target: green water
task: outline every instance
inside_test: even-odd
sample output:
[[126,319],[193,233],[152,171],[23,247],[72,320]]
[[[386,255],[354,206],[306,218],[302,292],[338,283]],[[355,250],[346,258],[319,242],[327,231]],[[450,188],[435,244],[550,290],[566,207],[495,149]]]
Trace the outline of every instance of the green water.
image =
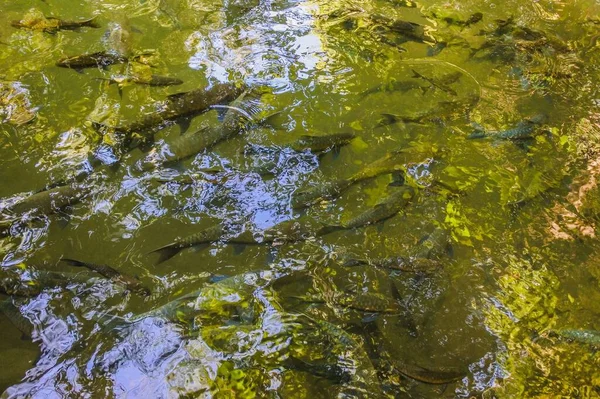
[[[553,332],[563,330],[600,330],[599,186],[600,122],[599,62],[600,6],[596,1],[401,1],[261,1],[217,2],[190,0],[104,1],[0,1],[0,204],[3,220],[11,220],[1,239],[3,287],[23,285],[35,293],[26,297],[2,294],[0,299],[12,301],[34,330],[28,339],[0,313],[0,389],[6,397],[212,397],[220,398],[383,397],[600,397],[599,359],[593,345],[557,337]],[[95,128],[93,122],[116,127],[157,111],[168,95],[229,82],[262,93],[244,112],[259,108],[262,116],[277,113],[264,122],[255,119],[244,131],[179,163],[141,172],[135,167],[148,153],[120,150],[114,132]],[[223,240],[184,250],[160,264],[155,249],[219,223],[233,226],[226,239],[242,233],[261,241],[271,227],[294,218],[320,226],[342,226],[399,190],[396,175],[386,174],[353,185],[339,196],[298,211],[290,206],[296,192],[357,174],[372,162],[401,149],[396,156],[416,194],[398,214],[382,222],[321,235],[315,230],[301,240],[241,246]],[[7,208],[54,183],[76,181],[85,197],[78,203],[49,215],[7,215]],[[249,146],[282,147],[306,135],[324,135],[346,132],[357,136],[348,145],[320,156],[285,149],[269,157],[248,152]],[[37,14],[76,21],[97,16],[98,27],[50,32],[13,28],[11,21],[32,20]],[[55,66],[61,58],[102,51],[116,52],[131,59],[130,63],[76,71]],[[147,297],[126,289],[121,283],[59,261],[63,257],[107,265],[137,279],[152,292]],[[100,78],[119,79],[128,74],[181,78],[183,85],[159,87],[129,83],[110,85]],[[399,257],[436,263],[432,270],[401,271],[375,267],[377,259]],[[218,127],[233,109],[217,108],[193,118],[188,135],[204,127]],[[361,295],[385,299],[393,311],[378,312],[340,300]],[[169,122],[155,133],[154,153],[181,136],[180,127]],[[430,375],[452,372],[454,381],[430,384],[401,368],[428,369]],[[70,272],[60,284],[40,284],[35,277],[38,270]],[[527,126],[528,140],[503,140],[500,133]],[[266,161],[277,162],[266,176],[251,171]],[[160,306],[187,295],[168,314],[157,312]],[[401,31],[394,19],[416,23]],[[350,258],[367,260],[367,264],[347,266]],[[490,137],[469,139],[475,132],[486,132]],[[477,12],[484,18],[466,23]],[[177,183],[191,176],[194,184]]]

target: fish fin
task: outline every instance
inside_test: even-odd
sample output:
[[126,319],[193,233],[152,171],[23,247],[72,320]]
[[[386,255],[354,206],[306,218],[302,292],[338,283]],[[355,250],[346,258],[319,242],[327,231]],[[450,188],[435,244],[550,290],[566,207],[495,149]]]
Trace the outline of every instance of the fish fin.
[[338,159],[341,151],[341,148],[337,146],[334,146],[332,150],[331,149],[332,156],[334,160]]
[[387,186],[396,187],[403,186],[405,183],[405,176],[403,172],[401,171],[396,171],[391,174],[392,178],[392,182]]
[[414,73],[413,74],[412,78],[420,78],[424,77],[413,69],[410,70]]
[[143,34],[143,31],[138,28],[135,26],[130,26],[132,32],[139,34]]
[[177,124],[179,125],[180,129],[180,134],[182,135],[186,133],[189,129],[191,122],[192,117],[184,117],[178,119]]
[[[58,218],[57,219],[57,223],[59,227],[63,230],[69,225],[71,219],[70,215],[71,217],[70,213],[66,214],[65,214]],[[65,212],[65,210],[62,211]]]
[[194,252],[199,252],[204,249],[208,247],[209,247],[210,244],[208,243],[203,243],[195,245],[190,249]]
[[467,139],[475,139],[484,138],[486,137],[486,133],[483,131],[476,131],[467,136]]
[[123,99],[123,89],[121,85],[118,85],[118,93],[121,100]]
[[451,243],[447,243],[445,247],[445,252],[449,258],[454,258],[454,247]]
[[156,263],[154,264],[156,265],[160,264],[170,259],[179,253],[183,248],[180,248],[176,247],[169,245],[165,246],[152,251],[149,253],[158,253],[159,257]]
[[80,74],[84,74],[84,70],[81,68],[72,68],[74,71]]
[[400,119],[395,115],[387,113],[382,113],[380,114],[382,118],[378,121],[377,127],[379,127],[393,124],[398,122]]
[[246,245],[242,244],[233,244],[234,255],[240,255],[245,251],[246,247]]
[[393,298],[397,301],[402,301],[402,297],[398,290],[397,286],[395,284],[392,279],[389,280],[390,286],[390,290]]

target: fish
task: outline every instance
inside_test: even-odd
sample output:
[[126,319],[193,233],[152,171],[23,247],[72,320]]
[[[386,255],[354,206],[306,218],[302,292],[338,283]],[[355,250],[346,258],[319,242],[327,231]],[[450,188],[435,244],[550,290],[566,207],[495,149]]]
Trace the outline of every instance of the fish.
[[386,27],[391,31],[400,34],[405,41],[412,41],[420,43],[433,40],[426,35],[425,27],[419,24],[407,21],[397,19],[393,19],[385,16],[376,14],[371,16],[371,18],[374,22],[382,25]]
[[412,69],[413,74],[413,78],[417,79],[421,79],[430,83],[434,87],[453,96],[457,96],[458,95],[456,91],[450,87],[449,88],[449,83],[445,83],[444,81],[429,77],[427,77],[419,73]]
[[268,286],[287,274],[268,271],[254,271],[240,274],[223,279],[186,294],[158,307],[141,314],[135,316],[130,320],[124,321],[127,323],[134,323],[149,317],[159,317],[174,322],[186,320],[190,317],[203,311],[214,310],[222,307],[226,305],[235,305],[246,301],[257,288]]
[[152,251],[149,253],[156,253],[160,256],[155,264],[159,264],[164,262],[178,254],[181,250],[200,245],[205,245],[219,241],[222,237],[231,230],[223,224],[219,223],[206,229],[202,230],[197,233],[178,239],[170,243]]
[[17,28],[42,31],[44,32],[53,34],[60,30],[76,30],[84,27],[99,28],[100,26],[96,21],[96,17],[79,21],[72,21],[64,20],[54,17],[41,17],[39,18],[25,19],[11,22],[11,26]]
[[133,83],[134,84],[153,86],[167,86],[180,85],[184,83],[181,79],[171,77],[167,76],[155,75],[151,75],[147,78],[143,76],[139,75],[126,75],[124,76],[115,76],[108,78],[97,78],[98,80],[102,80],[107,81],[110,85],[115,84]]
[[312,375],[330,380],[333,384],[342,384],[350,382],[352,377],[350,371],[338,364],[334,363],[308,362],[297,358],[293,356],[289,356],[282,364],[286,369],[300,371],[308,373]]
[[394,256],[394,257],[375,259],[371,259],[347,258],[342,265],[349,267],[367,265],[377,268],[395,270],[411,273],[431,273],[441,268],[442,264],[440,261],[436,260],[418,257]]
[[412,80],[401,80],[391,79],[388,83],[380,85],[364,91],[360,93],[358,102],[362,100],[368,96],[377,93],[408,92],[412,90],[419,90],[424,93],[432,86],[423,86],[420,82]]
[[124,150],[129,151],[141,145],[153,142],[154,134],[152,129],[168,121],[176,120],[181,126],[183,132],[187,129],[191,118],[208,110],[212,106],[229,102],[239,97],[245,90],[245,86],[228,83],[220,83],[203,89],[198,89],[187,92],[179,93],[168,96],[166,101],[156,104],[158,111],[150,113],[139,120],[129,124],[111,127],[97,123],[93,124],[97,130],[114,130],[122,139],[121,145]]
[[403,174],[407,171],[404,166],[403,154],[400,150],[388,153],[381,158],[369,164],[349,178],[343,179],[338,179],[324,184],[316,185],[311,188],[299,191],[295,193],[292,199],[292,207],[295,209],[302,209],[313,205],[325,199],[330,199],[338,197],[343,192],[356,183],[373,178],[385,174]]
[[159,258],[155,264],[159,264],[171,258],[184,249],[194,247],[204,248],[213,243],[220,242],[243,246],[250,245],[263,245],[267,244],[280,245],[292,242],[302,241],[314,236],[318,236],[324,233],[328,233],[330,228],[319,222],[309,218],[302,218],[284,221],[263,231],[262,234],[255,235],[254,231],[247,230],[236,236],[231,236],[233,226],[229,226],[224,223],[220,223],[186,237],[176,240],[171,243],[150,252],[159,254]]
[[[271,158],[276,157],[281,155],[285,149],[290,149],[297,152],[302,152],[309,151],[320,157],[332,150],[337,154],[340,148],[350,143],[356,136],[351,133],[335,133],[324,135],[304,135],[295,141],[282,147],[261,147],[259,148],[252,146],[246,150],[246,154],[269,154]],[[262,162],[259,166],[249,168],[248,172],[253,172],[262,175],[269,175],[278,165],[277,159]]]
[[490,138],[504,140],[527,140],[533,138],[538,126],[542,124],[547,120],[547,116],[544,114],[537,114],[532,117],[518,123],[515,127],[501,131],[488,131],[480,130],[473,133],[468,136],[467,139],[471,139]]
[[400,360],[404,356],[399,356],[397,349],[384,336],[375,323],[370,322],[364,330],[365,335],[366,349],[372,359],[378,359],[374,361],[378,370],[385,375],[401,375],[422,383],[437,385],[443,385],[458,381],[463,378],[467,374],[466,370],[451,368],[442,368],[438,370],[432,370],[415,365],[411,365]]
[[600,348],[600,331],[595,330],[575,329],[559,329],[555,330],[550,330],[548,334],[551,336],[559,337],[568,341],[575,342],[586,345],[589,345],[596,348]]
[[149,289],[144,286],[138,279],[132,276],[122,273],[110,266],[106,265],[89,263],[67,258],[62,258],[61,261],[75,267],[84,267],[90,270],[94,271],[116,283],[121,284],[128,288],[130,290],[144,296],[149,296],[151,293]]
[[58,186],[47,190],[43,190],[33,194],[14,204],[4,209],[3,213],[8,216],[4,224],[4,228],[10,227],[11,224],[27,214],[31,216],[48,215],[58,213],[65,208],[81,201],[90,192],[90,187],[73,184]]
[[359,215],[341,224],[325,226],[319,233],[319,235],[324,235],[335,231],[342,230],[354,229],[382,222],[394,216],[409,204],[410,200],[415,196],[415,190],[409,186],[403,186],[373,207],[365,211]]
[[303,135],[297,140],[288,145],[288,147],[295,151],[299,152],[308,150],[314,153],[323,153],[333,149],[347,145],[357,136],[352,133],[333,133],[335,134],[317,135]]
[[330,340],[341,349],[338,359],[338,363],[349,371],[351,376],[350,380],[344,383],[340,384],[340,390],[336,397],[345,398],[381,398],[385,397],[375,369],[366,351],[363,343],[352,335],[340,327],[327,321],[310,317],[305,315],[316,328],[328,335]]
[[263,231],[262,234],[256,236],[250,231],[246,231],[239,236],[228,239],[227,242],[235,244],[246,245],[253,245],[266,244],[281,245],[287,243],[302,241],[312,237],[319,236],[327,232],[327,227],[323,224],[311,218],[306,217],[302,217],[297,219],[292,219],[281,222]]
[[451,25],[458,26],[464,28],[468,27],[479,22],[483,19],[483,15],[481,12],[477,12],[469,16],[469,18],[465,20],[461,20],[450,16],[444,17],[436,15],[436,13],[431,13],[434,18],[440,19],[450,26]]
[[395,192],[372,208],[353,218],[346,222],[341,226],[345,229],[352,229],[378,223],[392,217],[405,207],[414,196],[416,191],[410,186],[402,186]]
[[[0,270],[0,293],[11,296],[30,297],[34,297],[38,295],[45,289],[59,287],[63,288],[75,283],[80,284],[87,284],[94,276],[90,274],[82,273],[74,273],[59,271],[42,270],[28,267],[24,268],[16,267],[21,271],[17,273],[11,272],[16,269],[4,270]],[[24,276],[21,272],[26,272],[30,275]]]
[[0,312],[21,332],[23,337],[26,338],[31,339],[33,335],[34,328],[30,320],[24,316],[22,314],[19,308],[15,305],[11,299],[7,299],[0,302]]
[[398,313],[402,311],[401,306],[393,299],[378,293],[366,293],[361,293],[356,294],[346,293],[338,293],[327,299],[317,296],[292,296],[292,298],[311,303],[328,303],[336,306],[365,312],[380,313]]
[[85,54],[67,57],[60,59],[55,65],[59,67],[73,69],[77,71],[81,71],[87,68],[105,68],[111,65],[126,63],[130,61],[127,57],[105,51],[101,51],[93,53]]
[[239,133],[244,131],[253,121],[252,115],[253,111],[248,112],[243,109],[244,102],[247,92],[244,92],[229,105],[222,123],[215,126],[206,127],[192,133],[180,136],[169,144],[166,144],[164,148],[155,150],[137,164],[136,168],[141,171],[145,171],[153,169],[164,164],[170,164],[178,162],[190,157],[204,150],[209,149],[217,144],[230,138]]

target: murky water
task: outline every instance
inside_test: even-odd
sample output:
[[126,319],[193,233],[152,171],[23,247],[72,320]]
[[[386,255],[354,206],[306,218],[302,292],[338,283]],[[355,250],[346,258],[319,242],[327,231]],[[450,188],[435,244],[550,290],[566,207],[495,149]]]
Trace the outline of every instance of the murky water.
[[[83,1],[30,0],[0,2],[0,142],[1,272],[0,387],[4,397],[275,397],[600,397],[599,360],[594,351],[600,346],[599,241],[600,68],[600,5],[594,1],[362,1],[177,1],[171,0]],[[79,28],[49,17],[83,24]]]

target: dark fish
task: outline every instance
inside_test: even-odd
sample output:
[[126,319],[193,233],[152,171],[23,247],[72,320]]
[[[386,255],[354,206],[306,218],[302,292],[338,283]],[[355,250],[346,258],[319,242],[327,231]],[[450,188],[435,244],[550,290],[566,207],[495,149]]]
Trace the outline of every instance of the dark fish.
[[330,199],[338,197],[344,191],[354,184],[353,179],[340,179],[334,181],[316,185],[310,188],[295,193],[292,202],[292,207],[295,209],[301,209],[315,204],[325,199]]
[[286,275],[276,273],[269,271],[258,271],[244,273],[226,278],[212,284],[207,284],[202,288],[179,297],[161,306],[136,316],[129,322],[135,322],[150,317],[161,317],[171,321],[181,321],[201,312],[205,310],[215,310],[215,303],[222,306],[239,304],[247,300],[256,289],[260,287],[267,287],[281,277]]
[[300,371],[308,373],[312,375],[328,379],[335,384],[339,384],[348,383],[351,379],[351,374],[349,370],[337,364],[309,362],[304,361],[290,355],[283,363],[283,366],[288,369]]
[[318,329],[326,333],[334,344],[341,346],[341,352],[338,357],[340,365],[348,370],[352,377],[349,381],[340,385],[340,393],[335,397],[346,398],[385,398],[376,371],[364,347],[363,343],[341,328],[331,323],[324,320],[308,318]]
[[412,379],[423,383],[439,385],[448,384],[459,380],[467,374],[466,371],[455,369],[448,369],[432,370],[402,362],[397,350],[383,335],[375,323],[369,323],[365,332],[367,336],[365,340],[367,351],[370,357],[377,360],[375,363],[379,371],[385,375],[389,375],[400,374]]
[[407,186],[401,187],[395,192],[374,207],[351,219],[342,225],[344,229],[351,229],[365,226],[377,223],[388,219],[397,214],[401,210],[406,207],[415,194],[414,188]]
[[44,18],[36,18],[29,20],[12,21],[11,25],[16,28],[21,28],[26,29],[43,31],[49,33],[55,33],[60,30],[76,30],[83,27],[100,28],[96,21],[96,17],[80,21],[68,21],[53,17],[46,17]]
[[396,256],[394,257],[379,259],[369,259],[349,258],[344,261],[344,266],[348,267],[366,265],[375,267],[412,273],[418,273],[422,272],[429,273],[439,269],[443,266],[440,261],[431,259],[416,257],[408,257]]
[[136,278],[120,272],[110,266],[106,265],[94,264],[66,258],[62,258],[61,261],[76,267],[84,267],[96,272],[105,277],[119,284],[123,285],[129,289],[141,295],[147,296],[151,294],[150,290],[142,285],[142,283]]
[[86,68],[105,68],[111,65],[116,64],[126,63],[129,61],[127,57],[120,55],[104,51],[86,54],[63,58],[55,64],[59,67],[68,68],[80,71]]
[[338,226],[328,226],[323,228],[320,235],[326,234],[338,230],[359,228],[384,221],[394,216],[404,208],[406,207],[415,194],[415,190],[409,186],[402,186],[392,194],[376,205],[361,214]]
[[551,330],[549,333],[550,336],[554,336],[559,337],[568,341],[571,341],[586,345],[589,345],[596,348],[600,348],[600,332],[595,330],[571,329],[562,329],[560,330]]
[[29,214],[34,216],[55,214],[59,212],[68,206],[76,204],[89,192],[90,188],[78,185],[65,185],[38,192],[26,198],[3,210],[8,215],[8,219],[4,221],[4,227],[9,227],[12,223],[25,214]]
[[426,81],[430,83],[432,86],[453,96],[457,96],[458,95],[456,91],[450,87],[449,88],[449,84],[434,78],[427,77],[420,74],[413,69],[412,71],[413,73],[413,78],[421,79]]
[[382,313],[398,313],[402,311],[401,306],[393,299],[378,293],[361,293],[357,294],[343,293],[339,293],[328,299],[316,296],[294,296],[293,298],[312,303],[329,303],[335,306],[357,310],[365,312]]
[[283,147],[251,147],[245,151],[251,154],[269,154],[272,159],[263,162],[258,166],[252,167],[247,171],[269,176],[278,164],[276,157],[280,155],[288,148],[294,151],[299,152],[309,151],[318,156],[321,156],[332,150],[336,153],[342,147],[350,143],[356,136],[350,133],[338,133],[326,135],[303,135],[297,140]]
[[242,93],[239,97],[230,104],[224,118],[223,122],[215,126],[205,128],[193,133],[182,135],[164,148],[152,152],[137,166],[141,170],[150,170],[162,164],[174,163],[183,160],[204,150],[209,149],[221,142],[230,138],[246,129],[249,124],[253,122],[252,114],[244,110],[243,111],[244,99],[247,93]]
[[0,302],[0,310],[11,323],[22,333],[24,338],[32,338],[33,333],[34,329],[32,324],[29,319],[23,316],[19,308],[13,303],[11,299],[7,299]]
[[311,218],[303,217],[303,218],[287,220],[280,223],[265,230],[261,236],[255,236],[252,232],[247,231],[236,237],[229,239],[228,242],[236,244],[248,245],[259,244],[266,244],[281,245],[286,243],[303,241],[311,237],[319,236],[324,233],[327,228],[323,226],[323,224],[316,221]]
[[398,34],[407,41],[414,41],[420,43],[431,40],[426,34],[424,26],[416,23],[395,19],[390,18],[382,15],[374,15],[370,17],[373,21],[386,27],[390,30]]
[[547,120],[547,116],[544,114],[538,114],[528,119],[520,122],[513,128],[502,131],[489,131],[487,132],[482,130],[473,133],[467,137],[468,139],[491,138],[505,140],[525,140],[533,138],[538,126]]
[[363,99],[372,94],[383,92],[387,93],[396,92],[407,92],[413,90],[419,90],[424,93],[428,90],[430,86],[424,86],[418,82],[413,80],[399,80],[391,79],[389,83],[380,85],[362,92],[359,97],[359,102]]
[[190,91],[169,96],[166,101],[157,104],[158,111],[148,114],[138,121],[130,124],[111,128],[96,123],[96,127],[112,129],[124,137],[123,146],[125,150],[130,150],[144,143],[153,142],[154,132],[151,130],[167,121],[178,120],[182,127],[182,131],[186,130],[191,118],[207,110],[213,105],[227,103],[232,101],[241,95],[244,91],[244,87],[228,83],[226,84],[217,84],[209,88]]
[[165,86],[180,85],[184,82],[180,79],[166,76],[155,75],[151,75],[149,78],[141,76],[135,75],[118,77],[104,78],[98,78],[98,79],[107,81],[111,84],[118,84],[129,83],[152,86]]
[[335,133],[334,134],[318,135],[304,135],[294,142],[288,145],[292,149],[296,151],[302,151],[309,150],[314,153],[322,153],[332,149],[341,147],[346,145],[356,137],[353,133]]
[[371,163],[348,179],[339,179],[328,183],[317,185],[309,189],[303,190],[295,193],[292,202],[293,209],[301,209],[312,205],[324,199],[330,199],[338,197],[344,191],[356,183],[376,177],[380,175],[392,173],[405,173],[405,168],[401,151],[394,151],[387,154],[383,157]]
[[180,239],[178,239],[171,243],[150,252],[151,253],[159,253],[159,258],[156,264],[159,264],[171,258],[181,251],[181,250],[199,245],[208,244],[216,242],[229,232],[229,229],[222,224],[217,224],[199,232]]
[[[26,268],[20,270],[16,273],[6,270],[0,271],[0,293],[11,296],[32,297],[39,295],[43,290],[48,288],[63,287],[76,283],[81,284],[87,284],[94,276],[86,273],[74,273]],[[30,275],[26,277],[22,275],[26,271]]]
[[480,22],[483,18],[483,14],[480,12],[476,12],[470,16],[467,20],[461,20],[451,17],[440,17],[433,13],[432,12],[432,16],[445,22],[449,25],[459,26],[463,28],[468,27],[476,23]]
[[267,244],[280,245],[292,242],[302,241],[315,236],[328,233],[330,229],[322,224],[309,218],[302,218],[284,221],[263,231],[262,234],[256,234],[251,231],[246,231],[234,237],[230,236],[232,228],[220,223],[199,232],[175,241],[172,243],[152,251],[149,253],[159,253],[159,258],[157,264],[161,263],[173,257],[183,249],[198,246],[207,246],[212,243],[223,242],[244,246],[249,245],[262,245]]

